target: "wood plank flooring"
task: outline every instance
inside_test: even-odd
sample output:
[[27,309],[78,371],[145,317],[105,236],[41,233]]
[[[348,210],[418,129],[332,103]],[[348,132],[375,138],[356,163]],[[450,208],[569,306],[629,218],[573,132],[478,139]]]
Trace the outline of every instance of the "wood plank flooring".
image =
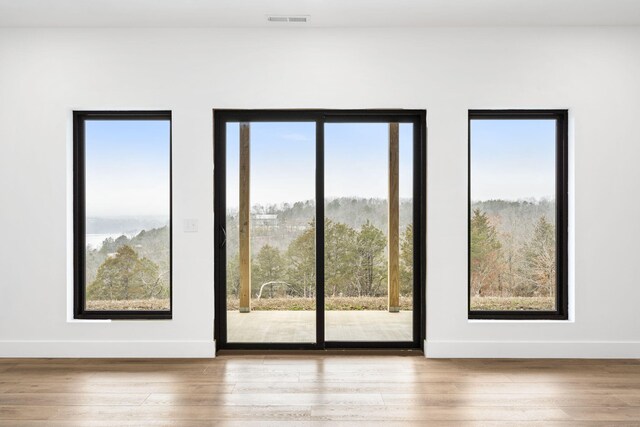
[[420,354],[309,353],[305,354],[223,355],[215,359],[0,359],[0,426],[257,426],[261,425],[288,426],[352,425],[383,426],[535,426],[640,426],[640,360],[463,360],[426,359]]

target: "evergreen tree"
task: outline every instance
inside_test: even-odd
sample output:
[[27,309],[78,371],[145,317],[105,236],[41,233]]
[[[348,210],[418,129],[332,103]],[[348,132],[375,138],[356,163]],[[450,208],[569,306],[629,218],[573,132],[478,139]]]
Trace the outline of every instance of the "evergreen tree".
[[[252,292],[254,295],[259,292],[262,285],[270,282],[283,281],[284,269],[285,271],[284,261],[278,249],[265,243],[260,250],[252,262],[251,283],[252,281]],[[273,287],[269,288],[270,296],[273,296]]]
[[345,224],[327,219],[325,221],[325,294],[329,296],[334,296],[345,295],[349,293],[349,285],[356,267],[357,259],[356,243],[358,234],[354,229]]
[[136,252],[127,244],[119,248],[114,256],[108,257],[99,267],[95,279],[87,288],[87,299],[92,300],[126,300],[156,298],[168,297],[168,288],[164,287],[161,282],[162,276],[159,272],[158,266],[147,258],[140,258]]
[[491,224],[487,215],[479,209],[474,209],[471,221],[471,291],[473,295],[480,296],[487,295],[500,286],[502,266],[501,253],[501,246],[495,226]]
[[368,221],[366,221],[357,235],[356,244],[357,261],[351,275],[359,296],[378,296],[380,285],[386,281],[387,271],[387,265],[385,256],[386,238],[383,232]]
[[315,296],[316,277],[315,272],[315,229],[315,220],[310,222],[303,232],[295,239],[290,243],[285,255],[288,267],[287,274],[287,282],[297,287],[300,295],[311,297]]

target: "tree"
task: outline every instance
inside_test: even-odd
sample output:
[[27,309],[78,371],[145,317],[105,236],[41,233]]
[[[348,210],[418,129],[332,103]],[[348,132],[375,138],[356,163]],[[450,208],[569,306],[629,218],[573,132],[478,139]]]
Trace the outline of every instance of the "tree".
[[547,220],[545,216],[541,216],[537,222],[531,240],[524,245],[523,249],[524,263],[522,276],[527,286],[527,293],[532,296],[552,296],[555,289],[556,279],[556,250],[555,227]]
[[252,292],[257,292],[264,283],[275,281],[282,281],[285,268],[283,259],[278,249],[268,244],[264,244],[256,256],[252,263],[251,279],[252,285]]
[[138,262],[136,266],[136,278],[142,282],[142,291],[138,297],[136,298],[145,299],[153,298],[151,299],[168,298],[169,294],[168,282],[163,281],[168,270],[161,274],[159,267],[152,261],[146,257],[138,258]]
[[287,274],[287,278],[288,282],[298,287],[301,295],[311,297],[315,296],[315,286],[316,282],[315,267],[315,232],[316,228],[315,224],[315,220],[312,220],[301,234],[290,243],[286,252],[286,258],[288,267]]
[[356,251],[357,257],[354,274],[352,274],[352,280],[357,290],[358,296],[377,296],[379,292],[379,286],[386,280],[386,262],[384,250],[386,246],[386,238],[383,232],[372,224],[367,220],[362,226],[357,235],[356,242]]
[[230,256],[227,258],[226,279],[227,284],[226,288],[228,296],[233,296],[238,299],[239,295],[239,286],[240,282],[239,265],[239,255],[236,251],[235,255]]
[[401,237],[400,244],[400,292],[404,295],[412,295],[413,285],[413,228],[412,224],[408,224]]
[[95,300],[125,300],[159,298],[168,297],[168,288],[162,284],[163,273],[160,273],[157,265],[147,258],[140,258],[136,252],[127,244],[119,248],[114,256],[108,257],[99,267],[95,279],[87,288],[87,298]]
[[500,281],[500,286],[497,290],[497,295],[509,297],[516,295],[520,295],[522,281],[520,277],[520,270],[522,266],[522,253],[520,245],[516,241],[513,233],[501,233],[501,252],[504,264],[503,273],[503,280]]
[[115,239],[109,237],[104,240],[101,249],[100,247],[100,252],[106,256],[112,253],[114,253],[120,248],[125,245],[129,245],[130,243],[128,238],[124,235],[121,235]]
[[104,239],[99,248],[95,249],[91,248],[87,248],[85,266],[86,264],[86,282],[91,283],[96,279],[98,269],[106,259],[115,255],[120,248],[126,245],[133,249],[141,258],[147,258],[157,265],[160,272],[162,272],[159,284],[167,289],[166,293],[168,296],[169,280],[170,258],[170,244],[169,227],[166,226],[158,228],[150,229],[140,231],[136,236],[129,238],[125,235],[121,235],[115,239],[111,237]]
[[92,283],[95,279],[97,274],[97,270],[104,261],[106,259],[106,255],[102,254],[99,250],[92,248],[88,246],[85,253],[85,279],[86,283]]
[[335,222],[329,219],[325,219],[325,291],[326,295],[336,296],[349,293],[348,286],[352,278],[357,258],[356,244],[358,233],[353,229],[347,225],[339,222]]
[[148,258],[152,260],[162,268],[168,268],[169,259],[170,237],[168,227],[164,227],[140,231],[137,235],[131,238],[128,244],[136,250],[139,256]]
[[498,239],[498,234],[494,225],[490,223],[488,216],[479,209],[474,209],[471,221],[471,240],[470,244],[471,248],[471,290],[472,294],[479,296],[487,295],[500,286],[502,268],[501,249],[501,244]]

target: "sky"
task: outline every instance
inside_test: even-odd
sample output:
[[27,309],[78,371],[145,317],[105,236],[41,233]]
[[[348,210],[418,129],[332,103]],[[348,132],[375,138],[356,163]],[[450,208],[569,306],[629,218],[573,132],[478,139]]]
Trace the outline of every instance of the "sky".
[[494,199],[515,200],[553,198],[555,193],[555,120],[485,120],[471,120],[471,201],[481,201]]
[[[250,129],[251,189],[251,205],[264,205],[296,202],[315,199],[315,122],[253,122]],[[325,198],[348,197],[388,198],[388,124],[351,124],[326,123],[325,128]],[[239,123],[227,123],[227,208],[234,209],[238,207]],[[400,198],[412,198],[412,124],[400,124]]]
[[86,213],[87,217],[122,216],[168,216],[170,204],[170,122],[166,120],[86,120],[85,125],[85,183]]
[[[86,161],[86,216],[168,216],[169,209],[170,124],[168,120],[145,121],[87,120],[86,125],[85,149]],[[552,198],[555,192],[555,122],[551,120],[472,120],[471,125],[471,197],[473,201],[496,199],[510,200]],[[315,122],[256,122],[251,124],[251,203],[264,205],[315,199]],[[387,198],[388,124],[326,123],[325,128],[325,194],[326,198],[345,197]],[[228,123],[227,128],[227,207],[238,208],[238,155],[239,123]],[[400,124],[400,198],[411,198],[412,192],[412,125]]]

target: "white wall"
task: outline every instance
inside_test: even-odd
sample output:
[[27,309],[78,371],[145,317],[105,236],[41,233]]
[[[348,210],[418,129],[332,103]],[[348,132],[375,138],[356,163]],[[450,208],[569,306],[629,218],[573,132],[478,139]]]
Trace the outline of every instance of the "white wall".
[[[440,29],[393,30],[285,29],[189,30],[92,30],[0,29],[0,285],[0,356],[207,356],[213,354],[212,108],[427,108],[428,131],[428,230],[427,353],[432,356],[640,357],[640,284],[638,277],[640,146],[637,129],[640,112],[640,28]],[[570,108],[575,207],[570,229],[575,238],[575,268],[570,275],[575,291],[570,322],[495,322],[467,321],[466,308],[467,110],[473,108]],[[168,109],[173,111],[174,219],[174,320],[167,321],[70,322],[71,111],[75,109]],[[184,233],[181,227],[183,218],[199,218],[199,233]]]

